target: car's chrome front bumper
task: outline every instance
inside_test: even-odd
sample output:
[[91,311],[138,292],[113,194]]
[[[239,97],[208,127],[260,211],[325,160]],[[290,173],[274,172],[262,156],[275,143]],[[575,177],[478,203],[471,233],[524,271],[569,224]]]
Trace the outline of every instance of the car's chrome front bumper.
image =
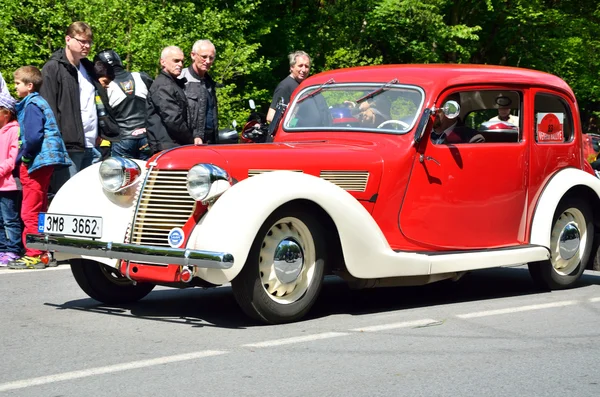
[[127,260],[134,262],[147,262],[199,267],[204,268],[227,269],[232,267],[234,259],[232,254],[227,253],[163,247],[147,246],[131,244],[107,242],[69,237],[35,234],[27,234],[26,239],[26,247],[49,251],[55,251],[73,254]]

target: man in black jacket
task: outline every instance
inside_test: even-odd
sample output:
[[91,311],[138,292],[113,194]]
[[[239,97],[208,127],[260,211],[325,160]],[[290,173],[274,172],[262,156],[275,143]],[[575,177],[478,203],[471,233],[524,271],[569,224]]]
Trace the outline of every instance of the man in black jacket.
[[87,59],[92,44],[93,34],[90,26],[83,22],[74,22],[67,29],[65,39],[65,47],[60,49],[53,53],[49,61],[42,68],[43,83],[39,93],[48,102],[54,113],[60,131],[73,165],[67,169],[58,169],[54,172],[51,184],[51,190],[55,192],[71,177],[91,164],[94,159],[94,149],[98,135],[98,118],[95,101],[96,93],[102,89],[95,76],[92,62]]
[[216,84],[208,72],[215,59],[216,53],[215,47],[210,40],[197,40],[192,47],[191,57],[193,62],[189,67],[183,70],[179,78],[186,80],[185,87],[185,91],[188,102],[188,121],[194,137],[194,144],[199,145],[204,143],[208,144],[215,143],[218,135],[218,109],[216,91]]
[[156,152],[179,146],[193,143],[193,136],[188,124],[188,107],[184,89],[186,80],[178,78],[183,68],[184,55],[181,49],[175,46],[169,46],[162,50],[160,62],[162,69],[149,89],[148,110],[149,116],[147,130],[149,143],[153,151]]

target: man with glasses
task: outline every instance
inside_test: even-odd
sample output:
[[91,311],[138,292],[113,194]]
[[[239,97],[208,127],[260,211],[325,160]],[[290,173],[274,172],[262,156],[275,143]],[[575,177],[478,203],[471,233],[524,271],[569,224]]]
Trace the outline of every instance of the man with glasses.
[[93,36],[91,27],[83,22],[74,22],[67,29],[65,39],[65,47],[60,49],[53,53],[49,61],[42,68],[43,83],[39,93],[49,104],[56,117],[57,123],[68,152],[73,164],[68,169],[57,169],[54,173],[50,189],[55,192],[71,177],[81,170],[92,164],[94,157],[94,149],[98,135],[98,119],[95,101],[96,90],[102,90],[95,76],[92,62],[86,58],[91,50]]
[[276,106],[280,99],[283,98],[285,104],[289,104],[292,95],[294,91],[308,76],[310,72],[311,62],[310,56],[305,51],[296,51],[288,55],[290,70],[290,74],[279,83],[274,92],[273,98],[269,109],[266,118],[268,122],[271,122],[276,112]]
[[192,130],[195,145],[216,143],[216,138],[218,135],[218,109],[216,91],[216,84],[208,72],[214,61],[216,53],[215,47],[210,40],[198,40],[193,44],[191,55],[192,63],[188,68],[184,69],[179,77],[181,79],[185,79],[185,91],[188,103],[188,117],[189,125]]
[[186,80],[178,78],[183,70],[184,54],[178,46],[170,46],[163,49],[161,53],[160,62],[162,69],[152,84],[149,90],[147,135],[150,146],[153,152],[157,152],[182,145],[193,144],[192,132],[188,124],[188,106],[184,89]]

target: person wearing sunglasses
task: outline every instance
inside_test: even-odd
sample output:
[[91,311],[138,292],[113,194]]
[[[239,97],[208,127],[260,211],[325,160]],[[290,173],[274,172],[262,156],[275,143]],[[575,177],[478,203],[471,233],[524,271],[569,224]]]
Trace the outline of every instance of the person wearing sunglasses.
[[195,145],[216,143],[216,138],[218,135],[218,108],[216,92],[216,83],[208,72],[210,69],[215,59],[216,51],[215,47],[210,40],[199,40],[194,43],[191,53],[192,64],[183,70],[179,78],[185,80],[185,91],[188,103],[188,117],[189,125],[192,130],[194,138]]

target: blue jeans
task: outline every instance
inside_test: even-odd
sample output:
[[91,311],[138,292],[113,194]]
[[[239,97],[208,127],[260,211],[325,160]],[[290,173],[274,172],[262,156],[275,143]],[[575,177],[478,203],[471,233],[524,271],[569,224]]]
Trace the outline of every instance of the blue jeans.
[[146,160],[150,159],[150,149],[148,145],[148,141],[146,137],[135,139],[126,139],[116,142],[111,142],[111,156],[117,156],[124,157],[133,159]]
[[64,184],[68,180],[81,170],[86,168],[94,162],[95,156],[94,151],[98,151],[94,148],[87,148],[83,151],[68,151],[68,154],[73,164],[68,168],[64,168],[56,169],[53,174],[50,185],[50,190],[55,194]]
[[0,191],[0,252],[10,252],[19,255],[21,254],[23,248],[22,241],[22,225],[19,213],[20,211],[19,207],[20,191]]

